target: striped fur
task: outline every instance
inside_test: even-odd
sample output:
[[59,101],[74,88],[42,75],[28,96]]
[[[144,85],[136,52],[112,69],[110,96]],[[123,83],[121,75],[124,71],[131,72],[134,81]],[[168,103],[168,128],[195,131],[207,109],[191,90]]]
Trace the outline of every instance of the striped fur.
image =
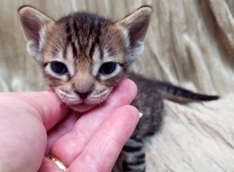
[[56,92],[60,99],[75,111],[84,112],[105,101],[113,89],[124,77],[128,77],[134,81],[138,87],[138,94],[132,103],[132,105],[138,108],[144,115],[140,120],[134,132],[124,147],[118,159],[119,171],[128,172],[145,172],[145,161],[144,144],[145,138],[155,133],[158,129],[162,121],[162,115],[163,105],[162,96],[180,98],[200,100],[214,100],[219,97],[213,96],[206,96],[194,93],[179,87],[164,83],[147,79],[132,73],[128,73],[128,67],[142,52],[144,48],[143,42],[149,23],[152,10],[150,6],[144,6],[117,22],[113,22],[109,20],[90,13],[82,12],[74,13],[55,21],[30,6],[24,6],[19,9],[19,14],[21,23],[26,40],[29,53],[34,57],[41,67],[48,85]]

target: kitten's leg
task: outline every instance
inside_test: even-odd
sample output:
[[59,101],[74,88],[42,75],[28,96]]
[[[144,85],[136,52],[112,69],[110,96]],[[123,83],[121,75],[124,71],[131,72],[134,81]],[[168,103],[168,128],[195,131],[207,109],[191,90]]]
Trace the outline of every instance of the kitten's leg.
[[142,137],[140,137],[136,135],[135,136],[133,135],[127,142],[123,148],[122,152],[121,153],[122,168],[123,172],[145,172],[145,159],[144,144],[141,138]]

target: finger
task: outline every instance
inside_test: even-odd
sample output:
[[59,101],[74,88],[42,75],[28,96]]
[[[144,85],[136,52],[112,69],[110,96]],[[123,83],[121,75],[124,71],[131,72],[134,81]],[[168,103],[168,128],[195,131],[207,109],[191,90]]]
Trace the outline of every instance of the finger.
[[56,163],[45,157],[44,158],[42,164],[39,170],[37,171],[40,172],[63,172],[63,170],[59,168],[56,164]]
[[33,115],[41,121],[45,127],[47,131],[50,129],[62,119],[67,115],[68,109],[65,105],[61,104],[60,101],[54,92],[50,91],[45,91],[41,92],[34,92],[14,93],[1,93],[1,97],[0,101],[2,105],[6,104],[7,105],[12,104],[12,109],[17,109],[17,111],[23,111],[24,113],[25,109],[29,114]]
[[63,104],[61,102],[55,93],[51,91],[44,91],[39,94],[37,93],[39,92],[27,92],[27,93],[23,95],[27,97],[25,98],[29,98],[29,100],[33,106],[37,109],[39,113],[43,123],[47,131],[51,129],[52,128],[67,115],[69,109]]
[[137,91],[136,86],[131,80],[127,79],[121,82],[119,86],[114,89],[111,95],[105,103],[101,106],[94,109],[86,114],[82,115],[74,126],[74,128],[69,133],[65,135],[54,144],[52,148],[51,153],[60,159],[68,165],[78,156],[102,124],[109,115],[117,108],[131,103],[135,96]]
[[137,109],[131,106],[125,106],[118,109],[110,116],[108,118],[102,125],[92,138],[83,151],[75,160],[70,166],[68,171],[71,172],[79,171],[86,172],[95,171],[110,172],[113,167],[124,145],[129,138],[133,132],[139,120],[139,113]]
[[71,111],[66,117],[65,119],[64,119],[59,123],[51,130],[47,133],[48,138],[47,139],[47,146],[46,150],[45,155],[48,155],[50,151],[53,144],[60,138],[64,135],[71,131],[73,127],[77,121],[80,116],[81,115],[75,114],[75,113]]

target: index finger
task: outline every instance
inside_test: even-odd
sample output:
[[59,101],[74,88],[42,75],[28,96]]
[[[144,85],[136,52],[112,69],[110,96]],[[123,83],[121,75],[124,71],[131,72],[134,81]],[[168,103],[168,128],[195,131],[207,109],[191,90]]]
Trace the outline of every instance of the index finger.
[[122,107],[121,107],[114,111],[102,125],[98,131],[95,134],[81,153],[68,168],[68,171],[72,172],[79,171],[99,171],[106,172],[111,171],[117,159],[122,148],[133,132],[139,120],[139,113],[137,109],[131,106],[127,105]]

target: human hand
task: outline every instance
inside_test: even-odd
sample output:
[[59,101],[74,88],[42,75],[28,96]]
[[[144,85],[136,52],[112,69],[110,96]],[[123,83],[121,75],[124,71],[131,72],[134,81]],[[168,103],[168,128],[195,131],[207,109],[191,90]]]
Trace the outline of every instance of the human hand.
[[7,93],[1,93],[0,96],[0,152],[0,171],[7,172],[17,171],[28,172],[38,171],[41,172],[57,172],[62,171],[56,164],[43,155],[49,153],[57,157],[69,166],[68,171],[71,172],[99,171],[106,172],[111,170],[123,146],[133,131],[139,119],[138,111],[134,108],[128,105],[133,99],[136,93],[136,87],[132,81],[126,79],[121,82],[119,86],[115,88],[108,100],[101,106],[95,108],[89,112],[82,115],[67,112],[70,110],[64,105],[61,105],[56,95],[52,92],[48,92]]

